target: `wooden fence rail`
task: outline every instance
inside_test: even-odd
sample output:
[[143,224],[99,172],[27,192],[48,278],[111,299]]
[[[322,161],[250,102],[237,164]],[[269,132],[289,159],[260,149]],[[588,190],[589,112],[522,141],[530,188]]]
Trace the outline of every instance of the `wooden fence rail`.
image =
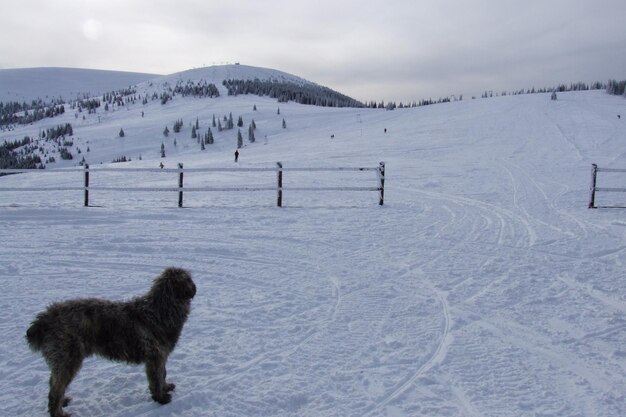
[[[314,167],[308,168],[284,167],[279,161],[274,168],[184,168],[182,163],[178,163],[178,168],[91,168],[86,164],[82,168],[74,168],[59,170],[22,169],[0,169],[0,173],[8,174],[25,173],[53,173],[84,172],[84,186],[68,187],[0,187],[0,192],[51,191],[84,191],[84,206],[89,207],[90,191],[162,192],[178,192],[178,206],[183,207],[184,192],[225,192],[277,191],[277,206],[282,207],[283,191],[377,191],[379,195],[379,205],[384,205],[385,162],[380,162],[378,167],[340,167],[330,168]],[[331,172],[333,171],[377,172],[378,185],[374,187],[283,187],[283,172]],[[277,172],[277,186],[271,186],[206,187],[184,187],[184,173],[204,173],[206,172]],[[174,173],[178,174],[178,186],[166,187],[131,187],[97,186],[90,185],[90,173],[95,174],[99,172],[111,172]]]
[[[596,192],[626,192],[626,188],[616,187],[597,187],[597,181],[598,173],[602,172],[613,173],[626,173],[626,169],[605,168],[601,168],[596,165],[598,164],[592,164],[591,176],[590,195],[588,208],[599,208],[596,204]],[[601,206],[604,208],[616,208],[619,206]]]

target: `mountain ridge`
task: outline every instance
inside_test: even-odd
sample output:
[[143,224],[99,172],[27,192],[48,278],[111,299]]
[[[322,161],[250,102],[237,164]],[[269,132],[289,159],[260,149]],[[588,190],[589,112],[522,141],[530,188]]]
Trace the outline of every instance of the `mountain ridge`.
[[0,69],[0,102],[20,102],[40,99],[46,102],[60,97],[67,101],[87,97],[96,97],[108,92],[136,85],[141,93],[153,92],[155,88],[187,81],[196,82],[204,81],[215,84],[223,95],[227,95],[227,90],[222,84],[224,80],[257,80],[287,82],[296,84],[323,87],[318,84],[295,75],[274,69],[236,64],[228,64],[194,68],[166,75],[147,73],[64,67],[40,67],[32,68]]

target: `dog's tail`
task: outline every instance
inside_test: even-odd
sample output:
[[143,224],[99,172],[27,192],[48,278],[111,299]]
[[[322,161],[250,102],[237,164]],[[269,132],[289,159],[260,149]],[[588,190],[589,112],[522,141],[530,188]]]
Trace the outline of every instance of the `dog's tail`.
[[41,319],[36,319],[31,325],[28,329],[26,333],[26,339],[31,350],[34,352],[41,350],[44,342],[45,326]]

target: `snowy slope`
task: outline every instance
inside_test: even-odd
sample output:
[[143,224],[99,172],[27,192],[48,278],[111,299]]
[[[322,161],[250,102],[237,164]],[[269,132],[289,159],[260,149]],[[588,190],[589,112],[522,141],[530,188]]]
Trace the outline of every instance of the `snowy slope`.
[[158,76],[154,74],[69,68],[45,68],[0,69],[0,102],[28,102],[35,99],[42,99],[45,103],[60,97],[69,101],[85,95],[93,96],[128,87]]
[[[143,160],[115,166],[172,166],[181,161],[188,167],[233,167],[234,131],[224,133],[203,153],[188,135],[197,114],[205,130],[212,114],[242,114],[247,124],[252,117],[258,124],[257,142],[243,148],[239,167],[270,167],[280,160],[287,166],[372,166],[387,162],[386,205],[379,208],[374,193],[285,193],[285,209],[275,208],[275,192],[185,194],[186,209],[177,209],[175,193],[91,193],[95,207],[84,209],[81,192],[39,193],[0,192],[0,277],[3,289],[0,299],[0,415],[46,415],[48,370],[41,357],[28,351],[23,336],[34,315],[53,300],[94,296],[123,300],[146,291],[153,277],[169,264],[191,269],[199,289],[190,318],[168,365],[168,378],[177,384],[172,403],[162,407],[151,401],[142,369],[94,358],[87,361],[68,392],[75,400],[66,410],[81,416],[491,416],[618,417],[626,415],[626,249],[626,219],[623,210],[587,210],[590,163],[626,169],[624,118],[626,100],[597,91],[561,94],[555,103],[545,94],[464,101],[406,110],[332,109],[280,103],[251,96],[174,100],[170,106],[149,103],[142,119],[140,103],[76,125],[76,136],[90,142],[92,165],[113,155],[143,153]],[[0,177],[0,187],[81,185],[80,172]],[[288,184],[375,184],[372,173],[306,175],[286,172]],[[184,180],[195,185],[274,183],[274,175],[232,173],[189,175]],[[141,176],[94,173],[92,180],[133,186],[172,185],[177,179],[170,174]],[[183,116],[186,124],[176,148],[167,140],[166,159],[157,157],[164,126]],[[626,195],[599,195],[600,201],[626,203]],[[40,128],[36,125],[9,133],[16,138]],[[604,180],[624,184],[626,178],[604,176]],[[115,136],[121,125],[127,133],[123,140]]]
[[257,79],[265,81],[270,81],[289,82],[297,84],[315,84],[302,78],[278,70],[267,68],[236,64],[230,64],[226,65],[217,65],[206,67],[198,68],[155,78],[142,84],[150,84],[153,86],[160,86],[166,83],[170,85],[175,85],[177,81],[194,81],[192,82],[204,81],[215,84],[220,90],[221,94],[226,95],[226,90],[222,85],[222,81],[230,79],[237,80],[252,80]]

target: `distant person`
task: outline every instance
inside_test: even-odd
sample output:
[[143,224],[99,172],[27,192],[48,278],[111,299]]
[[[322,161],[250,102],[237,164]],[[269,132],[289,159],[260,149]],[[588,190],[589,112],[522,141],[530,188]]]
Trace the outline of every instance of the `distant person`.
[[236,150],[234,154],[235,158],[234,161],[237,163],[238,162],[239,154],[238,150]]

